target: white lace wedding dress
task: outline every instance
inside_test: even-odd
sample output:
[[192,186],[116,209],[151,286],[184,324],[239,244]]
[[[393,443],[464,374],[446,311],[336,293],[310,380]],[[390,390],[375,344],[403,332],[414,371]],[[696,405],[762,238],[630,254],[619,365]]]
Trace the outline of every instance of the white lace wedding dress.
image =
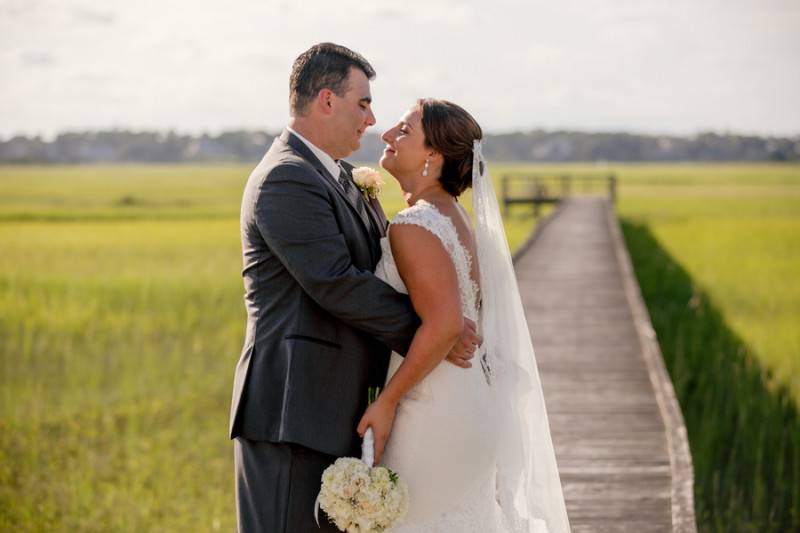
[[[497,417],[492,391],[489,384],[490,370],[480,363],[465,369],[443,361],[399,402],[395,423],[381,463],[397,472],[409,484],[410,502],[407,518],[391,533],[509,533],[519,529],[507,523],[496,493]],[[410,224],[421,226],[439,238],[452,260],[457,273],[463,314],[477,323],[479,319],[477,301],[478,286],[470,276],[472,259],[467,249],[461,244],[453,222],[430,203],[421,200],[394,216],[391,225]],[[381,243],[383,255],[375,274],[398,291],[407,293],[407,289],[399,275],[388,239],[384,238]],[[396,371],[403,359],[393,352],[387,379]]]

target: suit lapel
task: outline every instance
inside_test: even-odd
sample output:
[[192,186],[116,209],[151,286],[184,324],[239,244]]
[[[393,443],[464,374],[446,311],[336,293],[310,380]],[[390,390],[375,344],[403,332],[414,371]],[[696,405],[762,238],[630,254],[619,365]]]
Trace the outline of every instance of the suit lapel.
[[[367,210],[374,225],[374,228],[382,238],[385,236],[385,226],[381,223],[379,215],[375,208],[375,204],[379,201],[375,198],[371,198],[366,202],[367,206]],[[380,206],[379,202],[378,206]]]
[[[363,194],[359,192],[362,197],[360,200],[366,204],[366,209],[373,224],[373,227],[381,237],[386,235],[385,215],[383,215],[383,212],[379,202],[376,198],[363,199]],[[343,160],[339,160],[341,165],[352,179],[353,165]]]
[[371,211],[373,214],[377,223],[381,236],[384,237],[387,235],[387,231],[388,221],[383,210],[379,200],[376,198],[370,198],[369,203],[371,207]]
[[354,202],[344,191],[338,181],[338,176],[332,176],[321,162],[306,145],[306,144],[286,129],[284,129],[280,137],[281,140],[297,152],[305,159],[314,166],[321,175],[332,184],[334,189],[348,204],[364,226],[365,230],[369,233],[371,223],[369,217],[366,213],[369,209],[359,210]]

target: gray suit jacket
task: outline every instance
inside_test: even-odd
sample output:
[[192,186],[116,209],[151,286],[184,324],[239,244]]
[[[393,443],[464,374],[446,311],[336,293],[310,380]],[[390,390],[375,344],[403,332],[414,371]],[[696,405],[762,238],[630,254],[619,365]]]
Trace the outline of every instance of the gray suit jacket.
[[386,230],[384,213],[376,213],[374,204],[361,213],[304,143],[285,129],[252,173],[245,188],[241,210],[241,230],[247,326],[244,346],[235,373],[230,420],[230,436],[275,442],[294,442],[334,456],[360,455],[360,440],[355,428],[367,405],[367,388],[384,384],[390,349],[405,354],[420,322],[409,300],[372,274],[380,256],[379,238]]

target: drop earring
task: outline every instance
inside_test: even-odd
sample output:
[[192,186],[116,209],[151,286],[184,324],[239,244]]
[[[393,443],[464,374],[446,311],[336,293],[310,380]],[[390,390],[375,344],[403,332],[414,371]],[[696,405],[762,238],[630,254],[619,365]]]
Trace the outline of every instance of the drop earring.
[[427,177],[428,175],[428,168],[429,162],[427,158],[425,161],[424,167],[422,172],[422,176]]

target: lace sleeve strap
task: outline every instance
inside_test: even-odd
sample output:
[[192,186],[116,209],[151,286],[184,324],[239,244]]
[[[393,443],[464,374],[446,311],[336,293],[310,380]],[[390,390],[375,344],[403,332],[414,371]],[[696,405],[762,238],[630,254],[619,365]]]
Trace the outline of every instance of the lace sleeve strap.
[[429,231],[439,239],[454,265],[459,281],[459,288],[463,311],[466,316],[474,318],[478,315],[475,308],[477,287],[470,277],[471,265],[471,258],[461,243],[455,226],[451,219],[442,213],[432,204],[420,199],[415,205],[401,211],[393,218],[389,228],[389,235],[391,235],[391,227],[402,224],[411,224],[419,226]]
[[392,219],[389,229],[390,234],[392,225],[415,225],[424,228],[436,236],[442,243],[442,244],[450,254],[452,245],[448,225],[449,220],[435,210],[432,205],[426,202],[421,201],[414,205],[401,211]]

